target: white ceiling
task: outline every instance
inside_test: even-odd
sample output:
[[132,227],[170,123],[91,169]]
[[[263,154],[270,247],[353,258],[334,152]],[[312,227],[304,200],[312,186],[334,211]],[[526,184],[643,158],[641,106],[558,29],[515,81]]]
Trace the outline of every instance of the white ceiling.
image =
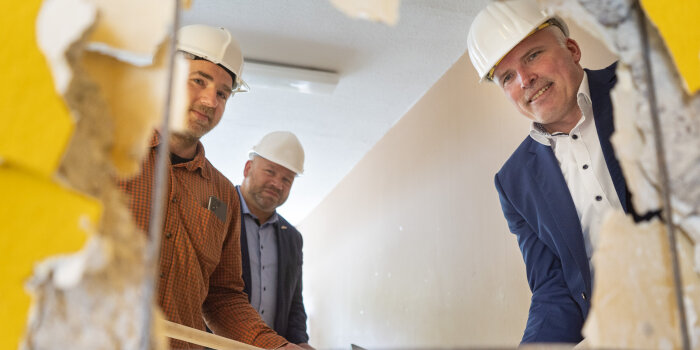
[[[299,223],[383,136],[465,52],[468,27],[477,11],[485,6],[488,0],[401,0],[398,21],[396,27],[350,18],[333,7],[328,0],[202,0],[194,2],[191,9],[183,13],[182,24],[202,23],[226,27],[238,40],[247,59],[339,72],[340,81],[331,95],[311,95],[281,89],[252,87],[251,92],[239,94],[228,102],[226,113],[218,127],[203,138],[207,158],[235,184],[240,184],[248,150],[266,133],[275,130],[290,130],[298,136],[306,151],[305,174],[296,179],[287,202],[278,211],[294,224]],[[359,189],[358,196],[372,196]]]

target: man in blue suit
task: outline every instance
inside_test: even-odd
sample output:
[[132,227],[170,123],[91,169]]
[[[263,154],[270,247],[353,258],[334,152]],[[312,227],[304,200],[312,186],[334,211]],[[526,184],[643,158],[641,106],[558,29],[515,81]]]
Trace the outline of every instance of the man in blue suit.
[[628,196],[624,178],[610,141],[613,130],[613,112],[609,93],[616,81],[615,64],[598,71],[585,70],[580,66],[581,51],[576,41],[568,37],[568,29],[562,19],[543,12],[533,0],[492,1],[473,21],[468,38],[470,58],[482,78],[497,83],[521,114],[532,120],[530,133],[495,176],[495,183],[510,231],[516,235],[525,262],[527,276],[532,295],[528,319],[522,342],[551,342],[576,343],[582,340],[581,330],[589,311],[594,271],[591,261],[596,237],[606,212],[610,210],[627,210]]
[[241,242],[244,288],[251,303],[268,325],[290,342],[307,349],[314,350],[308,343],[309,337],[306,330],[307,317],[302,296],[302,236],[293,226],[277,213],[276,209],[286,201],[296,176],[303,172],[304,154],[303,148],[294,134],[284,131],[275,131],[264,136],[261,140],[250,152],[244,170],[244,180],[237,190],[241,200]]

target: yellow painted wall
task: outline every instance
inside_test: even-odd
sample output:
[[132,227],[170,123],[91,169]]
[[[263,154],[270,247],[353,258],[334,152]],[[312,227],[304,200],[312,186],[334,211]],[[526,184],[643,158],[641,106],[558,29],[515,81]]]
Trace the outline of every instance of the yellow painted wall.
[[0,13],[0,45],[2,52],[0,59],[0,74],[3,78],[3,88],[0,94],[0,212],[0,245],[3,249],[0,259],[0,312],[2,323],[0,330],[0,349],[16,349],[24,330],[31,297],[25,292],[24,284],[31,274],[34,264],[52,255],[77,251],[86,240],[86,227],[97,227],[102,205],[96,200],[66,188],[54,180],[53,176],[73,131],[73,120],[60,96],[55,92],[51,75],[35,41],[35,23],[41,0],[5,2]]
[[[497,87],[491,84],[479,85],[475,72],[465,54],[374,147],[308,217],[299,226],[305,240],[304,253],[305,299],[309,320],[311,344],[321,348],[346,348],[352,343],[371,348],[432,348],[490,346],[514,346],[519,342],[525,325],[530,296],[522,260],[515,237],[508,231],[493,183],[493,175],[527,134],[529,127],[528,120],[516,112]],[[612,56],[591,42],[585,34],[573,25],[572,34],[582,45],[585,67],[600,68],[613,61]]]
[[6,1],[0,12],[0,30],[3,34],[0,38],[2,53],[0,57],[0,73],[5,83],[0,96],[0,156],[7,162],[12,162],[47,175],[52,174],[59,162],[73,129],[73,121],[63,101],[56,93],[48,66],[36,43],[35,20],[41,4],[40,0]]
[[690,96],[697,93],[700,88],[700,32],[697,28],[697,20],[700,15],[700,1],[694,0],[677,0],[673,1],[653,0],[643,0],[641,3],[646,14],[659,32],[672,58],[686,90]]

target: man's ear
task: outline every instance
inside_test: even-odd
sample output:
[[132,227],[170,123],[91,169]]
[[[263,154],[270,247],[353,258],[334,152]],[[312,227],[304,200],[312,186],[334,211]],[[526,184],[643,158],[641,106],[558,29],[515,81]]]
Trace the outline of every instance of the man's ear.
[[580,48],[578,44],[574,39],[568,38],[567,38],[566,42],[566,46],[567,50],[571,53],[573,58],[576,63],[579,63],[581,58],[581,52]]
[[252,165],[252,160],[248,160],[245,165],[244,168],[244,173],[243,171],[244,178],[248,177],[248,173]]

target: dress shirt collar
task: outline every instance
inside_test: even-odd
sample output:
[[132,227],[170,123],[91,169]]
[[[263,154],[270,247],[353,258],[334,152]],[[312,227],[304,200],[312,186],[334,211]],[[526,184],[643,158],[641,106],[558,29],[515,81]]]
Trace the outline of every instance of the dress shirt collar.
[[[581,117],[576,126],[572,129],[570,133],[574,133],[586,121],[586,117],[592,118],[594,116],[588,114],[591,109],[591,104],[590,92],[587,74],[584,74],[583,78],[577,93],[577,102],[582,112]],[[549,134],[541,124],[533,121],[531,124],[529,134],[532,139],[546,146],[551,146],[553,142],[555,142],[557,136],[568,136],[564,133],[559,133]]]

